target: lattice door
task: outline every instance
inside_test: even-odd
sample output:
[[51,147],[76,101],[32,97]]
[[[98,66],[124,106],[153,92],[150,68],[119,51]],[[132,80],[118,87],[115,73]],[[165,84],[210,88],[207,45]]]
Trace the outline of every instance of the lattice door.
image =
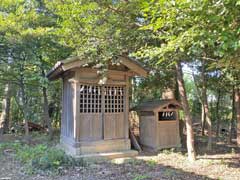
[[89,140],[87,141],[101,140],[103,136],[103,132],[102,129],[103,125],[102,118],[102,89],[100,86],[86,85],[80,85],[79,104],[80,105],[79,110],[80,116],[79,114],[80,120],[79,118],[80,129],[79,134],[78,136],[80,140]]
[[102,103],[102,91],[100,86],[82,85],[80,85],[80,113],[101,113]]
[[125,99],[125,87],[121,86],[105,86],[104,89],[104,102],[105,106],[104,117],[104,139],[113,139],[124,138],[124,111],[125,105],[124,107]]
[[110,139],[124,138],[124,119],[125,87],[121,86],[102,86],[104,87],[93,85],[80,85],[80,92],[79,101],[80,107],[79,111],[80,115],[80,140],[89,140]]

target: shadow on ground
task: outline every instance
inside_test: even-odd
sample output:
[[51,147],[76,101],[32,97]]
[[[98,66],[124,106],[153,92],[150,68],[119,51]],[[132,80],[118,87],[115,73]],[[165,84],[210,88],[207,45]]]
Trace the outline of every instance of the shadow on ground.
[[117,175],[117,176],[122,178],[123,179],[132,179],[136,180],[145,179],[152,179],[156,180],[165,179],[181,179],[185,180],[188,179],[190,180],[211,179],[210,177],[203,175],[198,175],[192,172],[188,172],[181,169],[178,169],[170,166],[166,166],[161,164],[157,164],[152,161],[137,160],[135,159],[122,164],[111,164],[109,168],[117,169],[121,169],[120,170]]

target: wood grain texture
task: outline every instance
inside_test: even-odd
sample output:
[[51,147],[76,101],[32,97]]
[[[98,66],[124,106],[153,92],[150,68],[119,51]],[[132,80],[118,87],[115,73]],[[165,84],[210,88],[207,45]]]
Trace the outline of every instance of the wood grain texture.
[[156,125],[155,116],[142,116],[140,120],[140,144],[145,145],[151,147],[156,147],[157,145],[157,140],[156,131],[157,127]]
[[124,138],[124,113],[105,113],[104,116],[104,126],[105,124],[104,131],[104,139],[117,139]]
[[88,113],[81,113],[79,116],[80,120],[79,121],[80,126],[77,128],[79,128],[78,135],[77,135],[80,141],[87,141],[85,140],[93,141],[102,139],[102,125],[100,120],[101,118],[101,114],[99,113],[92,113],[90,117]]

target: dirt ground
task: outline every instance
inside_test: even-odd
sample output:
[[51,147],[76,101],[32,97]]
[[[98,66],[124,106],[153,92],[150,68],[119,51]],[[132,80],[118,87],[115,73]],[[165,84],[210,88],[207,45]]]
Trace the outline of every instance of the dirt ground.
[[104,180],[150,180],[173,179],[171,180],[180,179],[187,180],[213,179],[240,180],[240,149],[234,145],[228,146],[223,142],[219,142],[215,144],[214,149],[210,154],[205,150],[206,144],[206,138],[197,137],[196,146],[198,155],[197,157],[197,161],[190,163],[187,159],[186,152],[184,148],[180,150],[164,150],[157,153],[143,153],[134,158],[128,159],[114,159],[116,160],[94,163],[90,163],[85,167],[76,167],[68,169],[60,169],[58,174],[47,175],[43,172],[35,175],[29,175],[24,172],[24,167],[10,155],[0,156],[0,180],[56,180]]

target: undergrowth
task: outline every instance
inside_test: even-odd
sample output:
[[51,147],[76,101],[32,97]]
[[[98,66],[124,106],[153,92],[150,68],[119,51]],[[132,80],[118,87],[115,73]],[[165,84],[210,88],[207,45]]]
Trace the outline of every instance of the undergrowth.
[[132,179],[135,180],[141,180],[148,179],[150,177],[146,175],[137,175]]
[[38,172],[42,171],[46,173],[58,173],[60,169],[65,168],[67,168],[75,166],[84,166],[87,164],[81,159],[77,159],[73,158],[70,156],[66,155],[64,151],[61,150],[54,147],[50,147],[44,144],[40,144],[35,146],[26,145],[19,142],[14,142],[16,143],[4,143],[0,144],[0,156],[6,155],[6,153],[11,153],[9,154],[14,155],[15,159],[20,161],[20,162],[24,164],[26,172],[31,174],[36,173],[40,173]]

